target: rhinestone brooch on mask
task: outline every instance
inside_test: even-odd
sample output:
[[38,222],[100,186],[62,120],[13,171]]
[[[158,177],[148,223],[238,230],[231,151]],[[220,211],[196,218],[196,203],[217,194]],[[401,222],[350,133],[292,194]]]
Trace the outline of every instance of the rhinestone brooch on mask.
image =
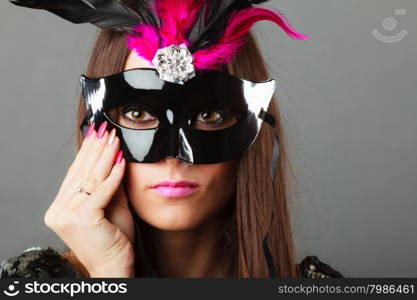
[[193,57],[188,48],[183,44],[179,45],[171,45],[171,46],[159,49],[156,54],[152,61],[152,62],[159,74],[159,77],[163,80],[175,83],[182,84],[195,76],[195,68],[193,64]]

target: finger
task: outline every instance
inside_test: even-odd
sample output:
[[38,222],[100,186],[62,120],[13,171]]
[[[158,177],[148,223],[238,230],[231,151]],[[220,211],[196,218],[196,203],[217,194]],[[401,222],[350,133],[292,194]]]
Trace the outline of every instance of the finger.
[[[76,207],[81,202],[89,196],[91,196],[84,192],[85,191],[91,193],[89,194],[93,193],[98,185],[98,180],[92,177],[88,177],[83,180],[82,184],[78,184],[74,181],[70,182],[64,182],[61,186],[54,200],[49,207],[48,210],[53,210],[57,212],[67,211],[69,207]],[[84,191],[80,191],[78,191],[81,187]]]
[[108,131],[106,129],[107,123],[106,121],[102,123],[101,128],[102,133],[101,136],[99,131],[94,139],[93,139],[91,144],[88,148],[86,154],[81,162],[80,161],[80,166],[78,170],[77,175],[81,177],[88,177],[91,172],[95,166],[96,163],[100,157],[107,143],[109,135]]
[[103,134],[100,138],[100,128],[97,133],[93,132],[91,136],[87,138],[86,146],[80,154],[80,157],[77,161],[77,163],[68,175],[69,178],[67,182],[75,181],[80,182],[84,178],[86,178],[94,167],[104,148],[107,142],[109,135],[108,131],[106,129],[107,125],[107,121],[100,124],[101,131],[105,130]]
[[122,230],[122,231],[128,238],[133,245],[134,239],[134,227],[133,218],[127,204],[127,197],[125,193],[123,184],[120,184],[114,196],[109,204],[105,209],[105,214],[108,220],[113,224]]
[[[115,136],[116,130],[113,128],[110,133],[108,141],[104,147],[99,158],[97,159],[96,163],[87,178],[82,179],[79,183],[80,186],[85,187],[85,189],[91,193],[93,193],[98,185],[102,183],[109,175],[113,167],[117,153],[119,149],[119,139]],[[75,208],[79,207],[86,198],[85,196],[77,195],[70,201],[72,202],[67,205],[70,207]],[[86,187],[86,180],[95,181],[95,185],[93,184],[89,184],[89,187]],[[70,185],[73,188],[77,189],[79,187],[74,187]]]
[[124,158],[119,163],[115,163],[108,177],[100,184],[98,186],[90,199],[84,203],[84,205],[92,207],[96,209],[104,209],[109,203],[114,196],[120,184],[121,184],[125,169],[126,162]]
[[115,160],[117,154],[119,150],[120,142],[119,138],[116,135],[116,130],[113,128],[110,133],[108,141],[104,147],[102,152],[95,165],[93,170],[91,170],[90,176],[97,179],[99,183],[103,182],[109,175],[113,167]]
[[82,183],[78,186],[70,189],[73,190],[73,195],[70,200],[66,203],[65,207],[67,210],[71,209],[75,209],[77,208],[83,203],[88,200],[95,191],[99,185],[99,181],[95,178],[91,176],[88,177],[83,179]]
[[[72,166],[71,166],[54,202],[52,203],[51,207],[58,209],[62,209],[67,206],[76,207],[78,206],[83,198],[79,195],[73,196],[76,189],[83,185],[83,181],[92,176],[89,173],[100,156],[107,141],[108,133],[102,125],[108,124],[104,122],[100,126],[103,134],[101,138],[99,138],[99,132],[92,131],[91,135],[84,139],[82,147],[77,156]],[[91,193],[95,190],[95,186],[90,188]],[[96,179],[98,185],[100,182]]]
[[116,192],[116,193],[111,202],[111,204],[113,204],[124,208],[128,208],[128,199],[123,184],[121,184]]
[[90,125],[94,126],[90,129],[92,130],[89,136],[85,136],[82,143],[80,148],[73,162],[69,168],[65,180],[69,181],[68,180],[71,176],[72,174],[76,173],[85,157],[89,153],[89,149],[95,140],[97,135],[97,131],[95,129],[95,124],[94,122]]

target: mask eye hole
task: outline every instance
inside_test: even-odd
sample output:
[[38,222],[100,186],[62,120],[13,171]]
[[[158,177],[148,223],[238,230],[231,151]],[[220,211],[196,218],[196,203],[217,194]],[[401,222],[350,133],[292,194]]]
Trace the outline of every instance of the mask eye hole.
[[134,129],[150,129],[158,127],[160,121],[149,112],[145,109],[139,106],[130,106],[124,106],[111,110],[109,113],[110,118],[116,123],[124,127]]
[[213,130],[219,130],[227,128],[232,126],[238,122],[238,116],[230,110],[226,108],[208,108],[198,113],[193,123],[193,127],[194,127],[200,130],[204,130],[208,131]]

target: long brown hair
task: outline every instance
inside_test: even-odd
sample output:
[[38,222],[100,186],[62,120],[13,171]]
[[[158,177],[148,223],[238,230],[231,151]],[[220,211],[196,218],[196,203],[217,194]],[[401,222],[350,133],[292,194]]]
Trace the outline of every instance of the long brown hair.
[[[229,265],[230,277],[268,277],[268,271],[262,247],[262,242],[266,232],[269,247],[274,260],[278,277],[299,277],[299,271],[295,260],[295,256],[289,210],[288,181],[290,166],[287,157],[285,139],[277,101],[274,96],[267,111],[277,119],[275,128],[264,122],[255,143],[245,153],[240,160],[238,168],[236,197],[233,209],[232,217],[227,227],[227,248],[230,253],[227,257],[232,258]],[[85,75],[92,77],[101,77],[123,71],[129,52],[126,43],[126,33],[107,30],[101,30],[93,48]],[[262,81],[270,78],[270,76],[254,35],[250,33],[246,43],[236,56],[233,62],[225,66],[224,70],[238,77],[254,81]],[[271,161],[273,145],[273,133],[278,137],[280,152],[277,168],[277,175],[273,183],[270,175]],[[76,130],[77,142],[76,147],[79,151],[83,138],[79,127],[86,112],[84,101],[81,95],[79,103]]]

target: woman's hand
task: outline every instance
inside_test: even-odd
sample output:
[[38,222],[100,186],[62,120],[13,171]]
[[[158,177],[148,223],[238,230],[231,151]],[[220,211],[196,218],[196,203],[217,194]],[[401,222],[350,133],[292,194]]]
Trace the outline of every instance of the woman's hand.
[[[122,180],[125,170],[126,163],[122,156],[119,139],[115,134],[115,128],[109,134],[106,129],[107,122],[103,122],[97,132],[91,126],[73,163],[70,167],[55,199],[46,212],[44,218],[45,224],[55,232],[73,252],[89,273],[91,277],[133,277],[134,257],[133,243],[134,239],[134,225],[133,218],[128,208],[126,194],[123,187]],[[90,195],[76,190],[80,187],[92,194]]]

